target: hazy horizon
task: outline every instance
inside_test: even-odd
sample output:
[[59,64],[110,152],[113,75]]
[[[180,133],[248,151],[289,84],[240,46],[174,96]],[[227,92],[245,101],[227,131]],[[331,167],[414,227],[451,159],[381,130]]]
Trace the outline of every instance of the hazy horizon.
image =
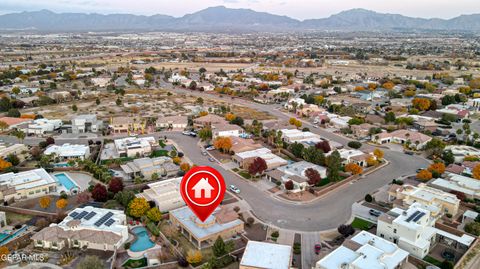
[[109,14],[124,13],[140,15],[149,15],[160,14],[178,17],[210,7],[217,6],[225,6],[229,8],[248,8],[256,11],[288,16],[300,20],[316,18],[324,18],[342,11],[357,8],[361,8],[383,13],[399,14],[412,17],[449,19],[461,15],[480,13],[480,3],[476,0],[458,0],[454,2],[447,0],[414,0],[392,1],[366,0],[361,1],[349,0],[338,0],[333,4],[327,0],[268,0],[264,1],[258,0],[206,0],[202,1],[186,0],[178,0],[173,6],[171,1],[161,0],[139,0],[133,1],[117,0],[3,0],[0,4],[0,14],[15,13],[25,11],[37,11],[43,9],[47,9],[57,13],[70,12]]

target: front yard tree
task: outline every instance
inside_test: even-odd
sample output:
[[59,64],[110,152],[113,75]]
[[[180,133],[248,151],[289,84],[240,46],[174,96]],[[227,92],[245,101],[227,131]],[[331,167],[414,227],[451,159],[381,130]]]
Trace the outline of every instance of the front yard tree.
[[249,166],[248,169],[248,173],[249,171],[250,175],[254,176],[262,174],[268,168],[267,165],[266,161],[262,158],[257,156]]
[[92,197],[95,201],[100,202],[104,202],[106,201],[108,197],[108,193],[106,187],[103,185],[99,183],[97,183],[92,190]]
[[347,237],[354,234],[355,233],[355,229],[350,225],[341,224],[337,229],[337,230],[342,236]]
[[125,190],[118,193],[114,196],[114,199],[118,202],[124,207],[126,208],[129,204],[135,197],[135,193],[133,191],[127,190]]
[[303,158],[304,160],[318,165],[324,165],[325,163],[325,158],[324,154],[322,150],[318,149],[314,146],[312,146],[303,150],[303,154],[302,152]]
[[290,180],[286,182],[285,185],[285,189],[288,190],[293,190],[294,186],[294,184],[292,180]]
[[444,164],[449,165],[455,162],[455,158],[452,151],[450,150],[445,150],[442,154],[442,160],[446,163]]
[[0,171],[3,171],[11,167],[12,167],[12,164],[10,162],[3,160],[5,159],[0,159]]
[[289,148],[290,151],[295,157],[300,158],[302,157],[304,149],[304,145],[296,142],[292,144],[291,144]]
[[120,178],[112,178],[109,183],[108,186],[108,191],[109,191],[115,194],[123,190],[124,187],[123,182]]
[[433,174],[431,175],[437,178],[439,177],[444,173],[446,168],[444,163],[442,162],[436,162],[432,164],[428,167],[428,170]]
[[225,250],[226,245],[224,241],[221,236],[218,236],[212,248],[213,252],[216,258],[217,257],[221,257],[226,254],[226,248]]
[[212,132],[211,128],[207,127],[206,127],[202,129],[198,132],[198,135],[202,141],[206,141],[212,139]]
[[480,164],[479,164],[475,166],[472,172],[472,174],[473,178],[478,179],[480,179]]
[[336,149],[326,160],[328,176],[329,180],[333,182],[339,180],[340,178],[339,171],[341,168],[341,157],[338,151]]
[[57,199],[56,206],[59,209],[64,209],[68,204],[68,200],[66,199],[59,199],[58,201]]
[[331,147],[328,141],[326,140],[319,142],[314,146],[318,149],[322,150],[324,154],[325,153],[329,153],[331,151]]
[[378,159],[380,160],[383,159],[384,155],[384,152],[381,150],[377,148],[373,151],[373,153],[377,158]]
[[362,167],[357,164],[353,163],[348,163],[345,167],[345,171],[352,173],[353,175],[357,175],[362,173],[363,170]]
[[143,198],[135,198],[129,203],[128,208],[128,212],[130,216],[137,218],[139,218],[145,215],[146,213],[150,208],[150,206],[147,200]]
[[79,262],[76,268],[79,269],[104,269],[104,264],[102,260],[97,256],[91,255],[87,255],[83,260]]
[[233,144],[232,145],[232,141],[230,137],[219,137],[215,139],[214,143],[214,147],[225,153],[229,152]]
[[203,257],[201,252],[197,250],[189,250],[186,258],[188,263],[196,265],[195,264],[201,263],[200,262],[202,261]]
[[420,171],[419,171],[416,176],[417,178],[418,179],[423,181],[427,181],[431,179],[433,178],[431,177],[433,177],[431,172],[425,169],[424,169]]
[[185,172],[188,172],[186,171],[190,170],[191,167],[190,164],[186,163],[181,163],[180,165],[180,169]]
[[308,179],[308,181],[307,181],[309,185],[314,185],[318,184],[321,180],[321,177],[318,171],[312,168],[307,168],[305,172],[305,175]]
[[50,207],[51,203],[51,198],[48,196],[44,196],[39,199],[39,203],[40,207],[44,209]]

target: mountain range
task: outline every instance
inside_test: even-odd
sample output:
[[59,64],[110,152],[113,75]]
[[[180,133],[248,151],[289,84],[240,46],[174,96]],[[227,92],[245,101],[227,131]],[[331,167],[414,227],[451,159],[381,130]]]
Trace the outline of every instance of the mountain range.
[[127,14],[115,14],[105,15],[93,13],[89,14],[83,13],[57,13],[47,10],[15,13],[0,15],[0,30],[31,30],[56,32],[69,31],[136,31],[140,30],[149,31],[220,31],[224,32],[235,31],[297,31],[320,30],[349,31],[380,31],[413,30],[471,31],[475,32],[480,31],[480,14],[463,15],[450,19],[432,19],[416,18],[395,14],[388,14],[362,9],[353,9],[341,12],[327,18],[313,19],[301,21],[285,16],[276,15],[264,12],[259,12],[249,9],[233,9],[219,6],[207,8],[191,14],[187,14],[181,17],[174,17],[166,15],[157,15],[147,16]]

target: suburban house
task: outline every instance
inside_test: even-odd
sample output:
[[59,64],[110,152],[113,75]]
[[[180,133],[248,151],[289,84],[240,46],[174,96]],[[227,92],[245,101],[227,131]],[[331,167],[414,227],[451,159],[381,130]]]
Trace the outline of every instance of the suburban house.
[[394,269],[403,268],[408,262],[409,253],[394,244],[386,240],[365,231],[362,231],[350,239],[346,239],[342,245],[334,250],[316,263],[315,269],[342,269],[346,268],[365,269],[379,268],[390,269]]
[[126,216],[123,211],[88,206],[83,208],[77,208],[72,211],[59,224],[52,224],[33,235],[31,238],[34,242],[34,246],[40,248],[56,250],[61,250],[65,248],[85,248],[106,251],[114,251],[120,248],[128,239],[129,235],[126,220]]
[[288,143],[294,143],[296,142],[300,143],[305,142],[316,143],[322,141],[319,135],[316,134],[308,131],[304,132],[300,130],[296,129],[281,129],[280,131],[282,134],[282,140]]
[[103,127],[103,122],[97,119],[97,116],[94,114],[86,114],[84,115],[79,115],[73,118],[71,122],[72,122],[72,133],[76,134],[81,133],[96,132],[100,131]]
[[232,142],[232,147],[230,148],[230,152],[233,153],[237,153],[258,149],[264,147],[260,144],[255,143],[253,139],[248,139],[232,136],[230,138]]
[[64,161],[72,159],[77,159],[84,160],[90,157],[90,147],[87,145],[83,145],[64,143],[66,144],[60,145],[62,146],[54,145],[54,144],[47,147],[44,152],[45,155],[53,155],[57,158],[59,158],[59,161]]
[[278,269],[287,269],[291,268],[292,260],[293,257],[292,252],[292,247],[287,245],[276,244],[249,240],[246,247],[241,259],[239,269],[269,269],[273,268]]
[[7,201],[38,197],[57,191],[57,181],[41,167],[37,169],[15,173],[11,172],[0,175],[0,200]]
[[401,129],[402,130],[397,130],[390,133],[385,132],[372,136],[372,141],[376,143],[382,144],[389,143],[396,143],[404,145],[405,144],[409,144],[409,147],[412,147],[418,150],[422,149],[432,138],[429,136],[416,131],[413,131]]
[[436,188],[449,192],[454,191],[465,194],[469,198],[476,199],[480,199],[480,181],[476,179],[469,177],[461,175],[450,173],[444,173],[443,178],[438,178],[433,180],[430,185]]
[[219,124],[228,124],[228,123],[224,118],[214,114],[210,114],[203,116],[193,119],[193,123],[195,128],[211,127],[212,125]]
[[55,119],[53,120],[46,119],[42,118],[43,119],[37,119],[35,120],[31,123],[17,127],[26,133],[27,134],[42,135],[57,130],[63,126],[63,124],[62,120]]
[[396,244],[401,248],[417,258],[422,259],[438,244],[446,245],[448,248],[460,251],[466,251],[476,238],[466,234],[453,234],[447,231],[437,228],[435,224],[436,219],[432,215],[428,208],[419,203],[414,203],[407,209],[394,208],[385,214],[383,214],[378,218],[377,229],[377,235]]
[[11,117],[0,117],[0,122],[5,122],[8,127],[8,129],[18,129],[18,126],[22,125],[22,124],[34,122],[33,121],[32,119],[17,118]]
[[354,136],[361,139],[361,138],[365,138],[370,136],[370,131],[372,128],[376,128],[377,127],[373,125],[368,123],[364,123],[359,125],[354,125],[350,126],[350,128],[352,131]]
[[232,157],[233,162],[237,164],[240,167],[244,169],[248,169],[248,168],[255,158],[259,157],[265,160],[267,164],[268,170],[273,169],[280,166],[288,164],[288,162],[282,158],[272,153],[270,149],[262,147],[254,150],[235,153]]
[[114,139],[114,143],[116,150],[121,157],[132,157],[143,156],[151,154],[154,148],[158,147],[158,143],[154,137],[128,137],[120,139]]
[[187,116],[182,116],[178,115],[178,116],[159,117],[156,122],[156,127],[158,128],[173,129],[182,130],[188,127],[188,120]]
[[133,179],[136,177],[142,177],[151,181],[153,173],[157,175],[157,179],[176,176],[179,170],[179,166],[173,163],[173,161],[170,157],[162,156],[161,157],[149,158],[148,157],[136,159],[120,166],[123,171],[129,178]]
[[148,184],[148,188],[142,191],[143,192],[136,195],[137,197],[144,198],[149,202],[153,201],[161,212],[167,212],[185,206],[185,203],[180,193],[180,183],[182,179],[181,177],[178,177]]
[[[355,149],[340,149],[336,150],[338,151],[342,160],[342,163],[345,165],[349,163],[354,163],[359,165],[363,167],[367,166],[367,159],[373,156],[373,155],[365,153],[362,151]],[[327,154],[328,155],[329,155],[334,152],[332,151]]]
[[26,145],[24,144],[14,144],[10,145],[0,144],[0,158],[2,158],[4,159],[11,154],[15,155],[21,159],[22,160],[21,156],[22,158],[23,153],[28,152],[28,149]]
[[170,211],[170,219],[173,226],[179,228],[180,232],[195,246],[199,249],[211,246],[220,235],[225,240],[229,240],[243,233],[244,229],[244,223],[238,218],[238,214],[231,208],[218,208],[203,222],[197,218],[190,208],[186,207],[181,208]]
[[301,161],[299,162],[294,162],[294,163],[279,167],[273,170],[266,172],[265,177],[270,181],[275,183],[279,182],[284,185],[288,181],[292,181],[294,185],[292,192],[297,192],[305,190],[309,186],[307,177],[305,173],[306,170],[311,168],[317,171],[322,179],[327,177],[327,172],[326,168],[306,161]]
[[388,192],[388,200],[400,208],[408,207],[414,203],[419,203],[428,208],[432,212],[432,217],[439,218],[445,214],[450,214],[454,216],[457,214],[460,205],[460,201],[455,194],[445,192],[441,190],[430,187],[423,183],[422,183],[417,186],[409,185],[408,184],[400,185],[392,184]]
[[212,139],[214,139],[218,137],[238,137],[243,133],[243,129],[240,126],[231,124],[214,124],[212,127]]
[[449,145],[445,147],[445,150],[449,150],[453,152],[454,158],[455,163],[461,163],[463,162],[465,157],[468,156],[475,156],[480,157],[480,149],[475,148],[475,147],[463,145]]
[[126,117],[115,117],[111,119],[109,127],[111,130],[113,134],[124,134],[139,133],[143,134],[145,132],[146,124],[145,120],[141,119],[142,118]]

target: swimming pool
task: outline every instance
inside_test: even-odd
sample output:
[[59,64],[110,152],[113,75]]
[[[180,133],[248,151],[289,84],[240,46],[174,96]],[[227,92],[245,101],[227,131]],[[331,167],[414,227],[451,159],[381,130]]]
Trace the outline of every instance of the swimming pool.
[[54,175],[58,182],[64,186],[68,191],[73,190],[71,189],[77,187],[77,185],[71,180],[69,176],[68,176],[64,173],[59,173],[61,174],[56,174]]
[[54,164],[54,167],[69,167],[71,166],[67,163],[58,163]]
[[138,252],[146,250],[153,247],[155,244],[154,242],[150,240],[148,233],[145,227],[136,227],[132,229],[132,231],[136,236],[137,234],[137,239],[131,244],[130,249],[130,250],[134,252]]
[[15,231],[10,233],[11,234],[5,233],[0,233],[0,245],[3,245],[7,243],[13,239],[19,234],[28,228],[28,225],[26,225],[21,228]]

